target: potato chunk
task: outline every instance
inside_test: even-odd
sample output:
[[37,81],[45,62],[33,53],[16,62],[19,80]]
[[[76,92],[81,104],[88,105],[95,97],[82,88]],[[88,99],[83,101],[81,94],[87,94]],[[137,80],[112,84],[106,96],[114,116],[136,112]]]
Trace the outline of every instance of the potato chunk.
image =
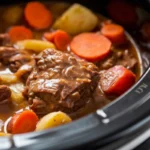
[[61,29],[73,35],[83,32],[87,32],[93,30],[96,26],[98,22],[98,18],[97,17],[92,11],[85,7],[79,4],[73,4],[68,10],[63,13],[61,17],[57,19],[53,26],[54,29]]
[[18,83],[10,85],[11,93],[11,98],[12,102],[14,102],[16,104],[22,104],[20,103],[24,102],[25,99],[22,93],[24,89],[24,87],[23,83]]
[[36,131],[38,131],[54,127],[68,123],[72,121],[70,117],[66,114],[60,111],[56,112],[50,113],[44,116],[38,123],[36,129]]
[[13,74],[1,74],[0,77],[0,84],[10,84],[18,82],[18,80],[17,76],[16,76]]
[[20,49],[25,49],[34,51],[38,53],[42,51],[47,48],[55,48],[55,45],[53,43],[45,41],[39,40],[22,40],[24,41],[20,41],[15,44],[15,48],[16,47]]
[[10,136],[12,134],[4,133],[5,132],[0,132],[0,136]]

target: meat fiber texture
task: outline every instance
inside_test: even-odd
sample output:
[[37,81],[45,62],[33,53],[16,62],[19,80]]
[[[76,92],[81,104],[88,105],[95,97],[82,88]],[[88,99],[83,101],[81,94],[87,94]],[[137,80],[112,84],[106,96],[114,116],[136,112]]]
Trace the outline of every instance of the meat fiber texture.
[[92,98],[92,94],[96,87],[99,81],[99,77],[98,68],[92,63],[86,61],[82,59],[77,58],[73,55],[52,49],[47,49],[42,52],[35,58],[36,62],[34,69],[28,78],[26,84],[27,88],[27,92],[30,108],[34,110],[37,114],[42,115],[46,114],[50,112],[60,110],[67,113],[71,113],[76,111],[85,106]]

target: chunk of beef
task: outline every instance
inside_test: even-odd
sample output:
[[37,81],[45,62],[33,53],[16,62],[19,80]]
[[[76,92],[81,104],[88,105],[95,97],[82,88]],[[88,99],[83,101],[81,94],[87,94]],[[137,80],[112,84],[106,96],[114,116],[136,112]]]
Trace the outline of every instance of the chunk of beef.
[[35,64],[35,60],[34,59],[30,61],[30,62],[25,64],[20,67],[16,73],[17,77],[21,78],[22,79],[24,80],[22,81],[26,81],[28,77],[32,71]]
[[112,52],[112,53],[108,58],[101,62],[100,63],[99,65],[101,70],[106,69],[108,69],[116,65],[121,65],[127,68],[128,69],[132,70],[135,66],[137,63],[137,59],[131,54],[130,54],[128,50],[126,50],[124,51]]
[[5,85],[0,85],[0,104],[2,104],[8,102],[9,99],[11,95],[11,91],[9,87]]
[[21,50],[11,47],[0,47],[0,60],[2,64],[7,65],[8,65],[10,69],[12,72],[16,72],[22,65],[30,61],[31,61],[32,57],[32,55],[26,51],[25,50]]
[[0,45],[6,45],[4,46],[9,45],[10,45],[10,41],[9,34],[7,33],[1,33],[0,36]]
[[36,58],[36,64],[33,71],[28,78],[26,83],[28,90],[28,96],[30,107],[38,114],[45,114],[49,112],[54,111],[60,110],[69,113],[76,111],[84,106],[91,98],[92,94],[96,87],[99,80],[99,76],[98,69],[95,65],[86,61],[75,57],[70,54],[65,53],[52,49],[47,49],[40,53]]
[[116,64],[117,65],[121,65],[127,68],[128,69],[132,70],[134,68],[138,61],[137,60],[132,54],[130,54],[128,50],[125,50],[122,56],[121,58],[120,56],[120,60],[119,58]]

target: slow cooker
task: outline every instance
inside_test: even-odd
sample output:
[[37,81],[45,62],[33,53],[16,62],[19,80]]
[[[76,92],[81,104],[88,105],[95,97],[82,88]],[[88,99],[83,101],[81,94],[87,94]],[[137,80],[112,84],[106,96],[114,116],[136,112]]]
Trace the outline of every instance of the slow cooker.
[[[116,100],[101,109],[99,109],[95,112],[83,118],[66,125],[52,129],[39,132],[30,133],[26,134],[15,135],[10,137],[0,137],[0,149],[3,150],[20,150],[18,149],[25,150],[68,150],[72,149],[77,150],[77,149],[86,150],[112,150],[116,149],[125,150],[135,149],[139,150],[150,149],[150,66],[149,68],[150,53],[148,50],[144,51],[139,44],[140,42],[134,39],[134,33],[132,33],[133,41],[135,45],[142,57],[143,74],[139,81],[128,91]],[[105,7],[108,2],[104,0],[99,1],[94,0],[92,1],[88,0],[74,1],[68,0],[69,3],[78,2],[90,8],[96,12],[98,12],[107,16],[106,12]],[[133,4],[141,6],[143,10],[148,12],[150,9],[150,1],[142,0],[132,0]],[[1,1],[1,5],[6,5],[19,2],[19,1],[8,1]]]

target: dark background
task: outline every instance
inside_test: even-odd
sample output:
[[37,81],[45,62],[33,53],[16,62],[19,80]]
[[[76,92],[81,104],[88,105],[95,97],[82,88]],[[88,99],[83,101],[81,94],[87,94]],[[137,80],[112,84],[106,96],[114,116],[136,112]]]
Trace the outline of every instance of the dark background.
[[[73,3],[77,2],[85,5],[92,9],[93,9],[98,12],[99,12],[103,11],[105,7],[109,0],[58,0],[59,1],[69,1],[67,2]],[[143,7],[149,11],[150,11],[150,4],[149,0],[127,0],[127,1],[141,5]],[[0,3],[3,4],[11,4],[21,2],[21,3],[24,2],[31,1],[29,0],[20,0],[22,1],[18,0],[2,0]],[[49,1],[54,1],[56,2],[57,0],[46,0]],[[43,1],[45,0],[40,0]]]

